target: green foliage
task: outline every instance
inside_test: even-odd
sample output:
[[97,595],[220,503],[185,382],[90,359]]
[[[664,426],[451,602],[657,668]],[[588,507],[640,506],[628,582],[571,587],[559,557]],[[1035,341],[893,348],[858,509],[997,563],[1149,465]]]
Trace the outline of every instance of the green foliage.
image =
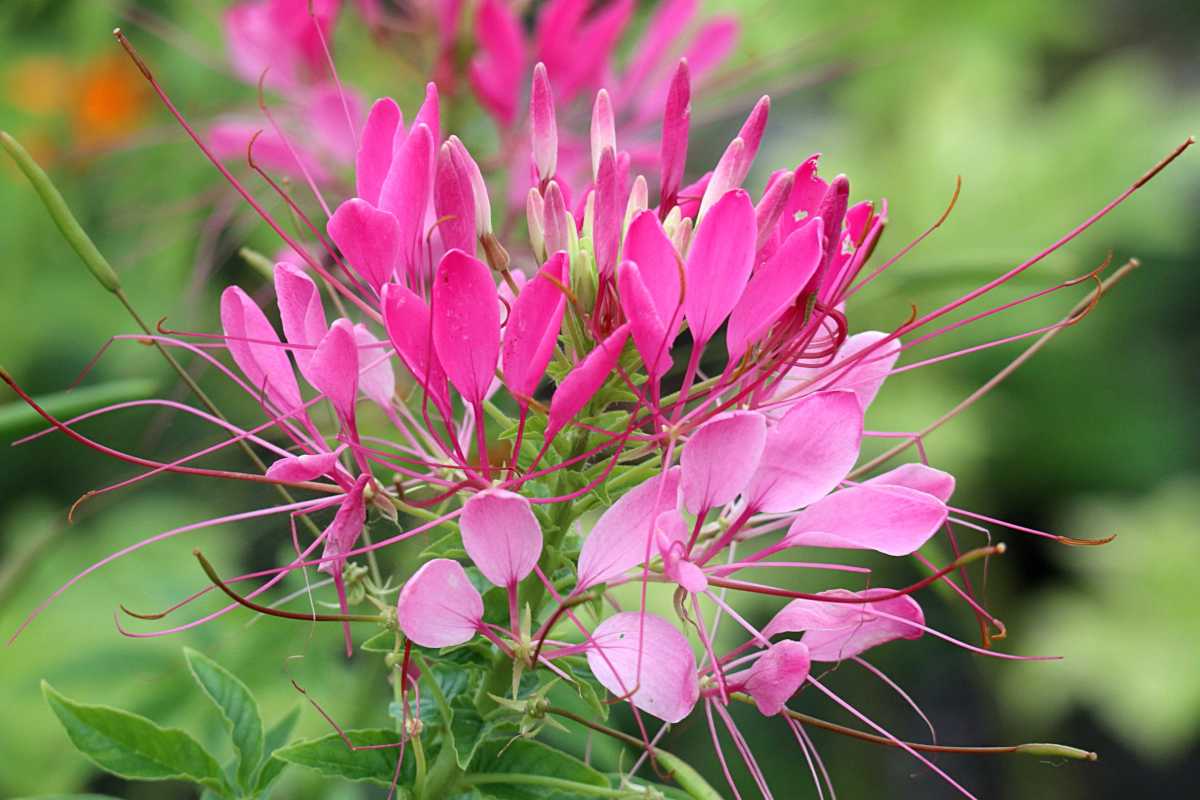
[[237,764],[237,777],[239,785],[244,789],[251,788],[253,776],[263,756],[264,738],[263,726],[257,704],[244,683],[203,654],[186,647],[184,652],[191,673],[204,692],[222,714],[238,757]]
[[[357,781],[367,781],[387,786],[391,784],[396,773],[396,762],[400,751],[399,747],[389,747],[398,743],[399,737],[395,731],[384,729],[345,730],[345,735],[351,746],[337,732],[319,738],[300,741],[278,750],[275,755],[280,760],[316,771],[325,776]],[[415,760],[412,754],[412,747],[407,747],[398,782],[400,786],[411,786],[415,780]],[[368,748],[356,750],[351,747]]]

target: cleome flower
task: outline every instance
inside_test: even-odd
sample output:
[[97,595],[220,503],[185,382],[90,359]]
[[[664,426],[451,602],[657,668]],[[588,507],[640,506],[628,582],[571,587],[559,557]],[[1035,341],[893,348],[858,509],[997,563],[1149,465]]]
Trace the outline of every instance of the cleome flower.
[[[551,718],[568,719],[638,746],[644,755],[621,780],[630,787],[647,759],[696,798],[720,795],[658,743],[666,728],[703,711],[729,790],[741,797],[720,729],[764,798],[772,787],[735,723],[734,707],[782,718],[818,784],[833,790],[810,733],[818,728],[906,750],[965,796],[974,796],[923,754],[1026,752],[1087,759],[1095,754],[1055,745],[978,748],[901,741],[825,684],[815,665],[855,662],[911,704],[903,690],[863,658],[871,649],[929,636],[987,657],[1026,659],[991,649],[1005,629],[975,595],[966,566],[1005,551],[1001,544],[962,550],[958,537],[1004,523],[950,505],[955,478],[925,463],[921,434],[871,431],[864,419],[882,385],[906,350],[1015,306],[1012,302],[947,323],[947,316],[1035,265],[1145,183],[1164,163],[1054,246],[952,302],[883,331],[851,333],[851,301],[900,258],[867,270],[887,223],[886,201],[852,200],[849,179],[818,175],[818,155],[771,175],[757,197],[744,186],[768,126],[769,99],[758,102],[717,163],[686,185],[692,64],[677,62],[659,97],[662,132],[651,171],[618,138],[617,107],[606,90],[596,92],[583,177],[565,176],[559,114],[602,73],[610,44],[571,64],[556,33],[584,28],[609,43],[628,20],[627,2],[588,18],[585,3],[550,3],[538,18],[537,47],[502,39],[508,6],[485,0],[477,12],[495,20],[471,76],[499,117],[515,121],[511,89],[532,49],[548,60],[532,69],[529,112],[528,255],[493,229],[491,184],[463,141],[444,130],[436,88],[406,123],[397,102],[375,101],[356,141],[354,190],[322,221],[312,220],[251,153],[251,166],[309,232],[300,238],[275,221],[187,123],[125,39],[120,38],[173,115],[294,254],[273,267],[273,289],[282,335],[245,290],[232,285],[221,294],[221,334],[148,331],[138,339],[203,360],[258,403],[261,418],[243,427],[212,408],[152,400],[215,425],[227,438],[167,463],[117,451],[76,432],[76,423],[116,407],[61,422],[42,410],[53,429],[146,471],[103,492],[166,472],[272,484],[284,502],[159,533],[90,566],[54,595],[113,560],[185,531],[288,514],[293,555],[281,564],[223,581],[205,560],[211,584],[170,610],[178,614],[214,586],[231,596],[229,606],[169,628],[125,633],[156,637],[191,628],[243,606],[296,619],[341,622],[348,656],[355,650],[353,623],[374,622],[394,639],[387,662],[398,686],[399,781],[406,753],[454,741],[449,718],[436,739],[409,698],[447,669],[469,671],[470,710],[509,738],[535,736]],[[330,576],[340,614],[286,612],[253,601],[309,567]],[[982,647],[928,627],[916,595],[936,582],[951,588],[981,625]],[[562,684],[574,687],[602,713],[601,688],[634,709],[639,738],[552,705],[547,696]],[[922,578],[898,589],[871,585],[871,566],[822,560],[833,550],[838,560],[912,559]],[[420,796],[439,797],[470,781],[473,751],[463,747],[447,769],[420,773]],[[879,472],[883,460],[861,457],[865,438],[899,438],[918,447],[922,460]],[[394,565],[402,586],[382,580],[379,563],[399,543],[438,531],[419,556]],[[246,448],[262,469],[236,473],[195,463],[232,445]],[[829,697],[867,730],[826,721],[799,710],[814,693]],[[629,90],[663,67],[647,55],[615,80]],[[650,25],[652,41],[693,5],[669,2]],[[776,604],[773,617],[758,627],[741,602],[750,594]],[[828,578],[829,588],[809,594],[789,588],[798,571]],[[80,251],[108,289],[120,294],[119,282],[83,244]],[[258,4],[238,23],[247,37],[276,4]],[[724,652],[715,629],[726,616],[743,643]],[[1083,311],[1043,329],[961,351],[1059,331]],[[13,141],[3,140],[35,181],[45,180]],[[1027,303],[1079,282],[1074,280],[1019,300]],[[298,52],[291,78],[306,74]],[[376,615],[350,613],[365,602]]]

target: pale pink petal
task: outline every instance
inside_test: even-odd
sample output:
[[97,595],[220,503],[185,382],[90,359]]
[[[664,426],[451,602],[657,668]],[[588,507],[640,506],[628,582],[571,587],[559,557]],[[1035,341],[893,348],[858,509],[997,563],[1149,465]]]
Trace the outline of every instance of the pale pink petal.
[[357,197],[343,203],[334,213],[328,223],[328,234],[350,265],[378,292],[384,284],[392,280],[401,253],[401,230],[395,215],[377,208]]
[[769,433],[758,472],[745,492],[749,505],[760,512],[777,513],[792,511],[816,501],[834,489],[848,473],[857,459],[862,436],[862,413],[855,395],[851,391],[819,392],[800,399]]
[[439,558],[425,563],[404,585],[397,602],[397,623],[406,636],[413,642],[421,646],[435,648],[455,646],[471,641],[482,624],[483,601],[461,565],[449,559]]
[[880,484],[849,487],[833,493],[809,506],[796,516],[784,540],[787,546],[826,547],[875,550],[893,556],[909,555],[921,547],[945,522],[947,509],[944,503],[930,494],[905,487]]
[[544,200],[544,245],[547,253],[551,254],[568,249],[571,236],[567,226],[575,224],[568,211],[565,199],[557,181],[551,180],[547,187]]
[[818,217],[792,234],[767,262],[757,269],[730,316],[726,339],[730,362],[736,361],[764,336],[792,305],[801,291],[820,265],[822,254],[822,222]]
[[[797,366],[792,368],[781,383],[781,390],[788,391],[804,385],[807,392],[830,389],[842,389],[854,392],[864,412],[873,401],[886,377],[890,374],[900,354],[902,344],[898,338],[889,338],[891,334],[875,331],[867,331],[848,337],[839,349],[830,366],[822,367]],[[843,363],[841,367],[829,367]],[[828,374],[816,380],[823,373]]]
[[650,377],[657,380],[671,368],[673,362],[670,353],[673,337],[668,336],[666,324],[661,318],[649,290],[643,280],[638,267],[633,261],[623,261],[617,273],[618,294],[636,346]]
[[287,342],[298,346],[291,351],[302,374],[308,377],[308,367],[315,348],[325,335],[328,328],[318,287],[302,269],[286,262],[276,264],[274,275],[274,286],[283,329]]
[[[902,595],[888,599],[857,603],[838,603],[807,599],[795,599],[783,608],[761,632],[769,638],[784,633],[804,632],[804,641],[813,662],[836,662],[856,656],[875,646],[898,639],[915,639],[921,637],[924,617],[920,607],[911,596]],[[893,594],[893,590],[880,587],[857,592],[838,589],[820,593],[825,596],[841,598],[858,598],[868,600]],[[884,618],[878,614],[885,614],[899,619]]]
[[496,288],[489,269],[483,262],[459,250],[452,250],[440,261],[435,278],[432,303],[433,342],[438,358],[450,381],[469,403],[475,405],[481,402],[491,383],[498,363],[500,342],[500,321]]
[[955,478],[949,473],[918,463],[907,463],[869,480],[862,485],[888,485],[904,487],[932,495],[942,502],[947,504],[955,488]]
[[553,355],[564,313],[566,300],[562,289],[569,280],[567,275],[568,261],[565,253],[559,251],[551,257],[534,278],[526,284],[513,304],[504,332],[503,345],[503,375],[506,386],[520,405],[527,405],[537,388]]
[[732,502],[753,478],[761,460],[767,437],[766,419],[760,414],[752,411],[729,411],[714,417],[699,427],[683,447],[680,462],[682,470],[681,494],[685,508],[692,514],[699,514]]
[[739,300],[750,276],[755,251],[756,231],[753,206],[747,193],[739,189],[725,194],[706,215],[696,231],[690,250],[687,265],[687,291],[684,300],[684,311],[693,337],[699,345],[708,342]]
[[318,346],[309,365],[309,380],[331,403],[341,419],[348,422],[354,418],[354,408],[358,385],[359,356],[353,323],[343,318],[334,322]]
[[809,674],[811,660],[808,648],[804,643],[791,640],[786,640],[770,646],[755,662],[744,679],[744,690],[753,698],[758,709],[764,716],[774,716],[782,711],[786,703],[805,681]]
[[625,612],[613,615],[599,624],[593,633],[594,646],[587,653],[588,665],[598,681],[614,695],[624,696],[632,692],[631,701],[637,708],[668,723],[679,722],[691,712],[699,697],[695,658],[689,643],[676,627],[660,617],[651,613]]
[[390,349],[376,338],[364,324],[357,324],[354,328],[355,339],[359,349],[359,362],[361,369],[359,377],[359,388],[365,396],[381,408],[391,409],[395,391],[395,378],[390,359]]
[[530,119],[533,159],[539,181],[546,181],[554,177],[557,166],[558,150],[558,136],[553,94],[544,64],[539,62],[534,69],[531,97]]
[[629,336],[629,325],[625,324],[619,327],[602,342],[564,378],[553,395],[545,435],[547,441],[551,439],[583,409],[614,371],[622,351]]
[[293,412],[303,404],[292,366],[274,329],[261,310],[247,294],[238,287],[230,286],[222,293],[220,314],[228,351],[255,391],[264,391],[267,400],[280,412]]
[[759,148],[768,121],[770,109],[770,97],[765,95],[759,99],[738,133],[738,137],[744,141],[743,162],[739,164],[739,184],[743,181],[748,173]]
[[491,583],[501,587],[514,586],[529,575],[541,554],[543,539],[541,529],[528,500],[516,494],[504,490],[492,489],[473,496],[465,503],[461,523],[463,546],[475,565]]
[[434,351],[431,335],[431,317],[429,309],[423,300],[406,287],[398,284],[389,284],[384,287],[382,301],[384,321],[390,341],[410,372],[429,394],[435,405],[444,412],[449,411],[449,398],[446,375]]
[[452,135],[447,140],[456,153],[456,165],[467,174],[472,190],[472,195],[475,205],[475,219],[477,235],[482,236],[492,232],[491,218],[492,214],[490,200],[487,187],[478,164],[457,136]]
[[339,448],[338,451],[296,456],[287,456],[279,459],[272,463],[266,472],[266,476],[275,480],[294,482],[300,482],[311,481],[322,476],[334,473],[339,462],[339,456],[343,448]]
[[585,540],[581,550],[577,566],[578,590],[611,580],[644,561],[654,532],[654,526],[660,515],[676,508],[681,468],[673,467],[664,475],[652,477],[621,497],[601,515]]
[[698,210],[698,220],[702,220],[717,201],[731,191],[740,187],[741,181],[739,177],[740,168],[743,161],[746,147],[745,142],[739,137],[735,137],[726,148],[713,171],[710,179],[705,188]]

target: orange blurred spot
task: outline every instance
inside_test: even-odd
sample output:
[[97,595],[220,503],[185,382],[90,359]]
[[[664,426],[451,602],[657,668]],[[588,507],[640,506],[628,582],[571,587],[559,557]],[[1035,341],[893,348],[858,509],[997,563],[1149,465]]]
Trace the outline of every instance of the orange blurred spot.
[[122,59],[107,55],[86,67],[77,86],[77,97],[72,106],[72,121],[76,139],[81,145],[96,145],[118,138],[137,128],[146,114],[148,97],[140,76]]
[[33,115],[47,115],[61,112],[67,104],[73,78],[71,67],[62,59],[51,56],[31,56],[21,60],[5,71],[4,80],[6,98],[17,109]]

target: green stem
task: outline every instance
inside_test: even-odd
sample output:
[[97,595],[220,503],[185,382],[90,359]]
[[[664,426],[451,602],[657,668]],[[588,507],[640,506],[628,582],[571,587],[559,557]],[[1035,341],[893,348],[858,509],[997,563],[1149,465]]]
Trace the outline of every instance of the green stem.
[[462,782],[465,785],[498,784],[532,785],[550,788],[575,795],[609,798],[624,798],[645,797],[643,793],[636,791],[617,789],[546,776],[525,774],[491,773],[477,773],[466,776]]

